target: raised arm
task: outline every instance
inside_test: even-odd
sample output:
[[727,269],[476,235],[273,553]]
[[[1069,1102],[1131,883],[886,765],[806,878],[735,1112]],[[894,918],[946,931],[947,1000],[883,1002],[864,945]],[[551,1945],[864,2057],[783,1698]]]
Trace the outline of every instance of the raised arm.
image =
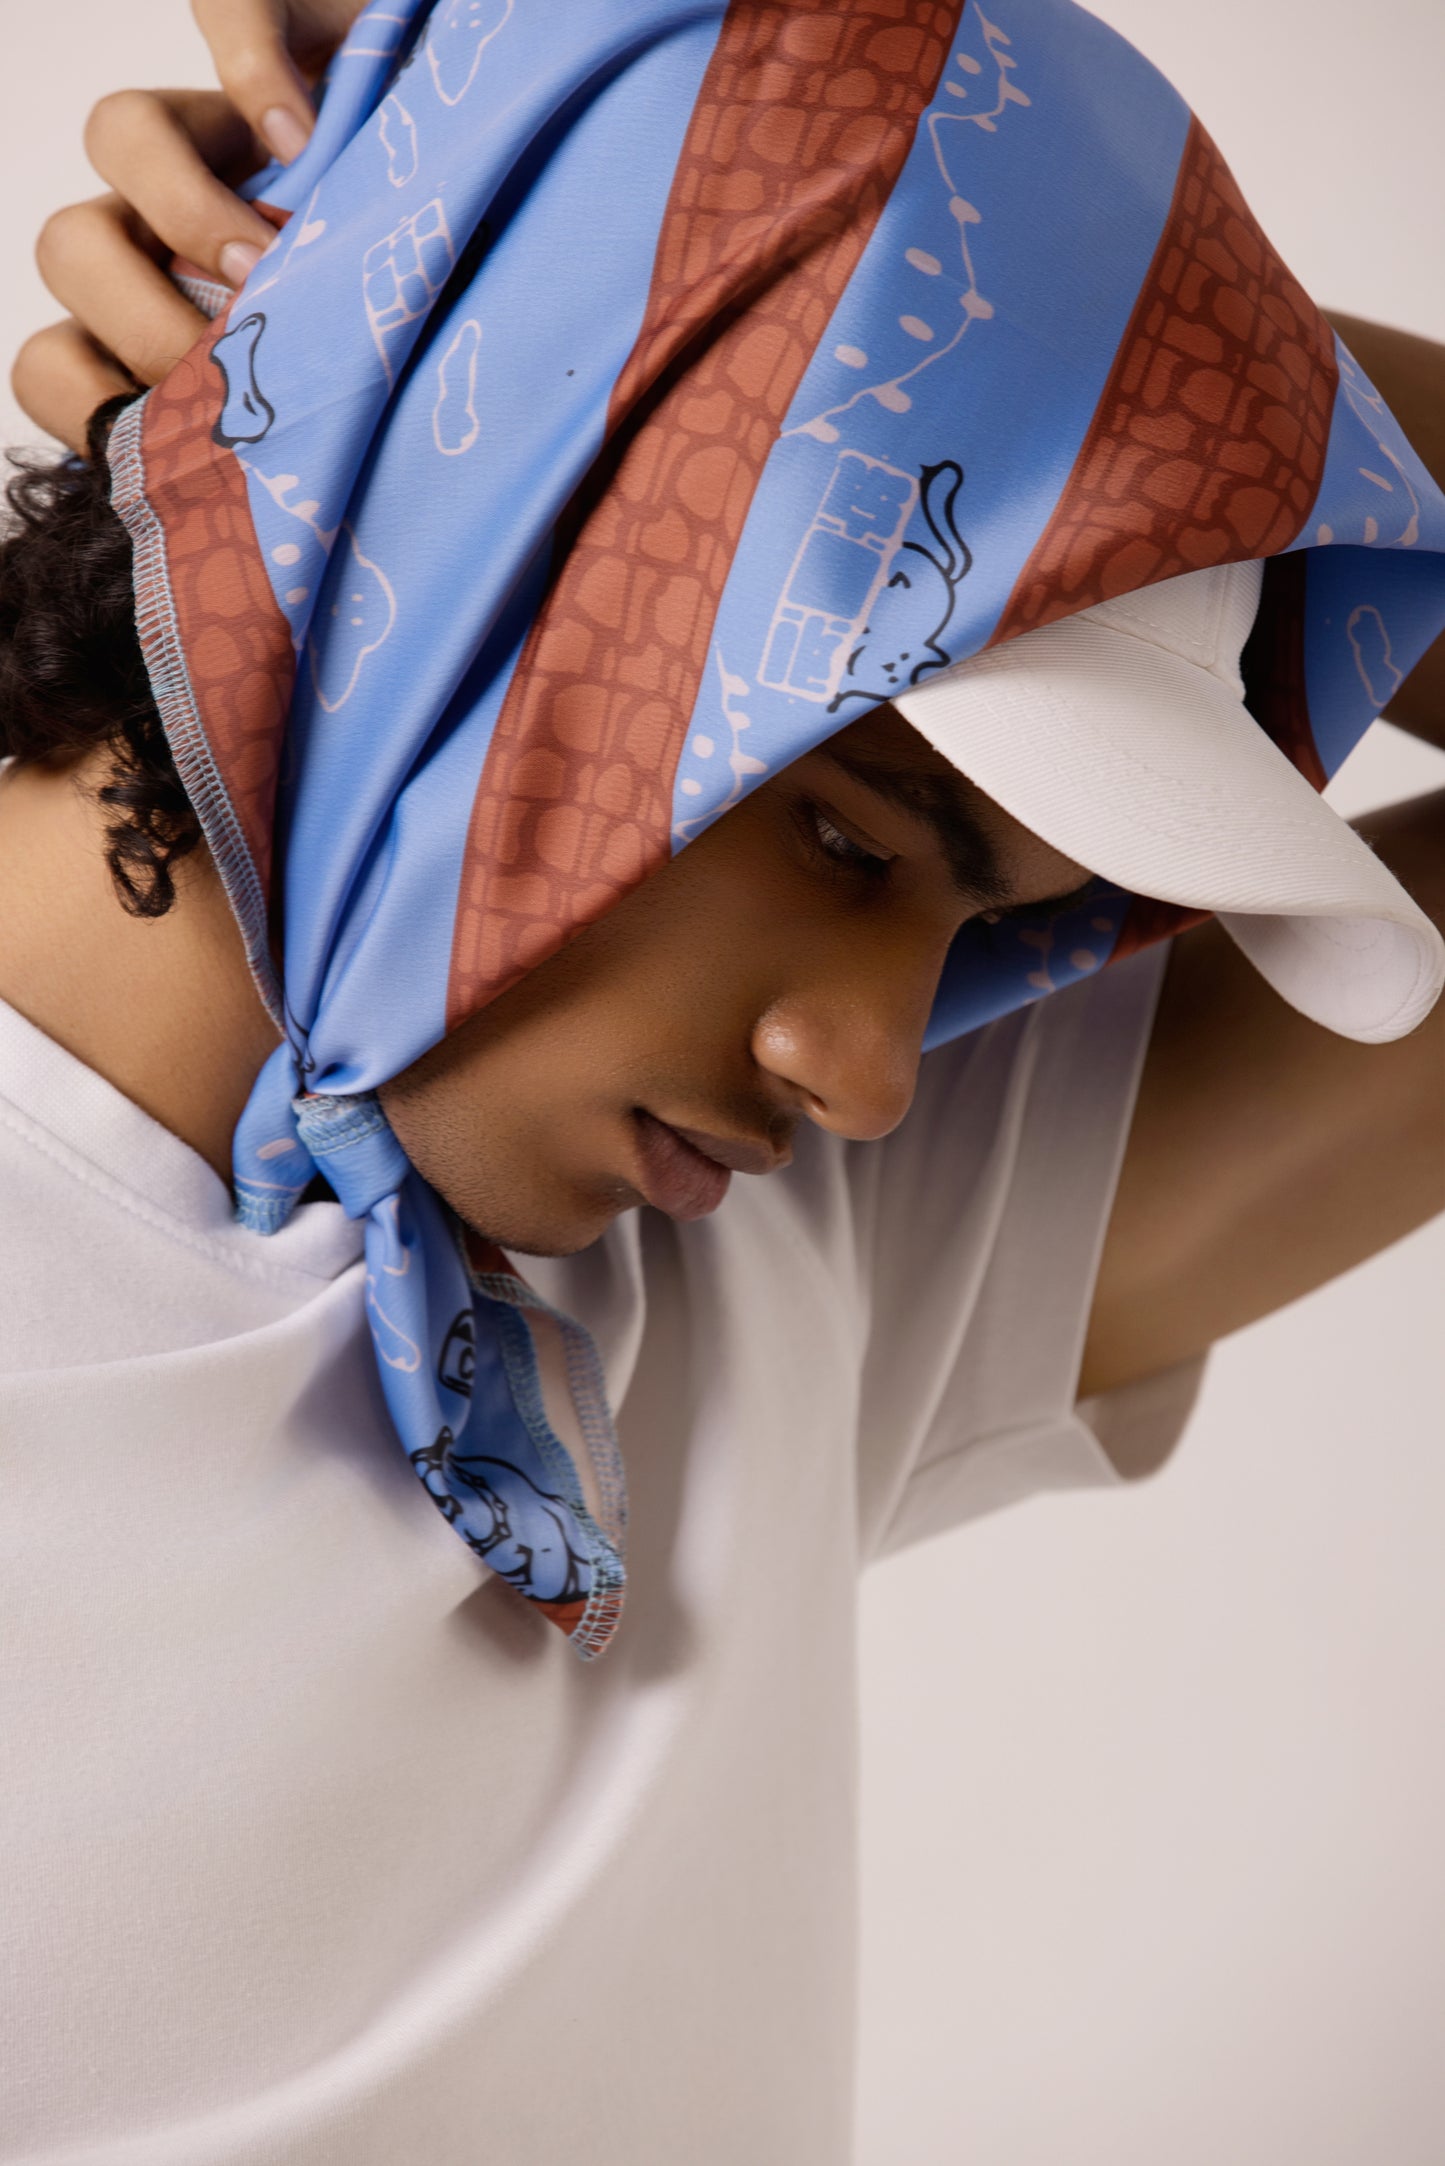
[[[1320,1285],[1405,1235],[1445,1207],[1445,1001],[1406,1039],[1371,1047],[1342,1038],[1301,1017],[1271,990],[1217,923],[1178,937],[1168,966],[1097,1283],[1079,1386],[1081,1397],[1154,1374]],[[1332,320],[1437,479],[1445,481],[1445,345],[1337,313]],[[1355,824],[1423,909],[1445,929],[1445,789],[1369,815]],[[1445,745],[1445,644],[1442,637],[1400,687],[1388,718],[1436,745]]]
[[[1274,993],[1216,923],[1177,938],[1168,967],[1099,1274],[1079,1387],[1082,1396],[1153,1374],[1311,1290],[1413,1230],[1445,1205],[1445,1001],[1411,1035],[1388,1045],[1363,1045],[1328,1032],[1291,1009]],[[1445,924],[1445,794],[1445,789],[1372,815],[1359,824],[1386,863],[1437,924]]]
[[[1303,1018],[1275,995],[1216,923],[1176,939],[1168,967],[1098,1280],[1080,1383],[1082,1395],[1144,1377],[1187,1357],[1367,1258],[1445,1208],[1445,1002],[1409,1038],[1370,1047],[1338,1037]],[[1445,477],[1445,345],[1337,313],[1332,319],[1438,480]],[[1445,927],[1445,794],[1444,790],[1375,813],[1356,824],[1422,907]],[[1445,643],[1430,650],[1395,696],[1388,718],[1433,743],[1445,745]]]

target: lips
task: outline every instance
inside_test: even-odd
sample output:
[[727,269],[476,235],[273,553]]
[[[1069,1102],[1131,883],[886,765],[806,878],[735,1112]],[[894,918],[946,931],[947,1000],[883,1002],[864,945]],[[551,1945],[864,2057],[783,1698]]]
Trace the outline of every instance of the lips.
[[792,1162],[791,1143],[780,1148],[665,1123],[641,1108],[633,1109],[632,1120],[638,1143],[636,1187],[646,1200],[675,1218],[690,1219],[709,1214],[723,1200],[733,1171],[755,1174],[769,1174]]
[[695,1150],[729,1170],[761,1175],[774,1172],[792,1161],[791,1145],[779,1151],[769,1146],[716,1136],[709,1133],[671,1124],[661,1124],[668,1126],[673,1134],[679,1136]]
[[639,1108],[631,1115],[638,1144],[636,1186],[647,1202],[678,1220],[691,1220],[707,1215],[721,1203],[731,1182],[731,1171],[694,1147],[676,1131]]

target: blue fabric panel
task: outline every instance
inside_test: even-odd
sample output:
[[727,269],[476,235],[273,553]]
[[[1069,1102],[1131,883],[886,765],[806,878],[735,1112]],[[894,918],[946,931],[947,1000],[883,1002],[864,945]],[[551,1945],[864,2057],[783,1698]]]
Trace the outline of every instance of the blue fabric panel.
[[680,846],[762,778],[927,671],[966,657],[985,644],[1074,464],[1167,217],[1190,114],[1176,92],[1132,46],[1068,0],[1011,0],[984,13],[971,6],[907,164],[814,355],[756,493],[716,622],[713,668],[705,678],[674,786],[674,842]]
[[1445,610],[1445,503],[1398,423],[1342,341],[1336,340],[1341,372],[1319,501],[1298,545],[1311,549],[1306,593],[1306,682],[1312,731],[1325,772],[1332,775],[1438,633]]
[[[373,111],[388,65],[375,56],[335,64],[316,138],[295,167],[254,184],[266,201],[295,210],[279,243],[244,291],[245,316],[217,347],[252,390],[254,441],[237,440],[262,556],[298,647],[285,856],[288,1002],[295,1024],[311,1034],[312,1088],[371,1089],[442,1034],[456,886],[471,802],[521,639],[542,586],[553,525],[600,448],[612,385],[635,340],[650,284],[656,236],[683,136],[716,36],[721,8],[680,11],[673,0],[570,0],[541,11],[481,0],[467,12],[476,65],[450,11],[439,68],[435,28]],[[419,822],[430,836],[423,880],[396,835]],[[329,626],[320,676],[309,629],[319,615]],[[617,172],[628,173],[626,204],[616,200]]]

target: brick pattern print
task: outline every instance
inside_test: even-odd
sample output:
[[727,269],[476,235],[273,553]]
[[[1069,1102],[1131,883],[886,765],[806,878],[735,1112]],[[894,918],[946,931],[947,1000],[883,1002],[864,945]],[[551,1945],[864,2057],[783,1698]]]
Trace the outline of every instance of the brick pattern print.
[[959,0],[733,0],[697,98],[662,223],[644,322],[609,403],[609,449],[557,542],[561,568],[528,637],[493,736],[473,810],[459,895],[447,1009],[450,1030],[526,973],[667,857],[674,766],[705,669],[710,631],[753,493],[800,379],[900,171],[957,29]]
[[1187,138],[1169,217],[1092,423],[1058,504],[1017,581],[990,645],[1128,591],[1204,566],[1259,557],[1284,549],[1300,532],[1316,497],[1323,470],[1337,375],[1333,337],[1318,310],[1278,260],[1208,134],[1194,120]]
[[269,890],[275,794],[295,667],[290,630],[272,592],[252,520],[245,471],[230,450],[212,446],[212,433],[225,401],[225,378],[211,360],[212,348],[225,331],[224,315],[150,395],[144,410],[142,441],[148,499],[165,528],[165,551],[179,640],[205,734],[234,809],[263,892]]

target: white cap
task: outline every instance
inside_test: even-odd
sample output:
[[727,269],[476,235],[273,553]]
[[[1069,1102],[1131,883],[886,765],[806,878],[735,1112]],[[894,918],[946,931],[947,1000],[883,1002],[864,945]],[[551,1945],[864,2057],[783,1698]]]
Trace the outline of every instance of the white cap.
[[1054,847],[1129,892],[1216,913],[1237,944],[1284,999],[1320,1024],[1353,1039],[1374,1043],[1404,1036],[1428,1014],[1445,982],[1445,941],[1394,877],[1274,744],[1245,708],[1239,658],[1258,608],[1263,566],[1255,562],[1196,571],[1087,609],[932,676],[891,701],[915,729],[987,794]]

